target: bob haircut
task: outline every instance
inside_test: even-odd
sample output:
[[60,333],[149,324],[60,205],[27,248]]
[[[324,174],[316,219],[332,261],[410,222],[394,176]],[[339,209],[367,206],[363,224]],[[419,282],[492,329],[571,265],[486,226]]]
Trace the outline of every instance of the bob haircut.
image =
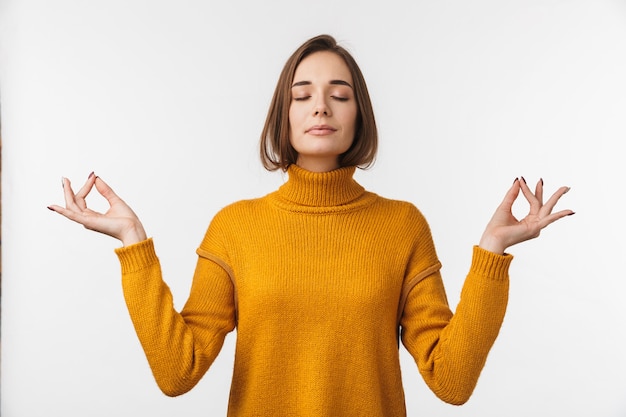
[[339,163],[340,167],[351,166],[356,166],[363,169],[369,168],[373,163],[376,157],[378,142],[378,135],[372,106],[364,77],[355,60],[347,50],[337,44],[336,40],[331,35],[320,35],[308,40],[297,49],[287,61],[281,72],[270,106],[261,136],[260,147],[260,154],[263,165],[267,170],[272,171],[280,169],[286,171],[291,164],[295,164],[299,155],[291,145],[289,135],[289,110],[292,98],[291,89],[295,72],[301,61],[308,56],[316,52],[328,51],[336,54],[344,60],[353,78],[355,99],[357,104],[357,117],[353,142],[350,148],[343,154],[339,156]]

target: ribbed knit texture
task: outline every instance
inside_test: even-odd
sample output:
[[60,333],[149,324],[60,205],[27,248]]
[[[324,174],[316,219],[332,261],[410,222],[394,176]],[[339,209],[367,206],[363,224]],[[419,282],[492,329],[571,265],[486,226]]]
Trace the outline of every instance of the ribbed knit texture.
[[500,328],[507,303],[509,255],[500,256],[475,247],[471,266],[454,316],[449,309],[428,224],[418,210],[409,203],[385,199],[363,189],[353,178],[355,168],[343,168],[325,173],[313,173],[291,165],[287,182],[277,191],[262,198],[237,202],[221,210],[214,218],[198,250],[199,258],[189,298],[180,315],[173,308],[171,294],[163,279],[151,239],[116,251],[122,266],[124,292],[129,311],[158,385],[168,395],[179,395],[191,389],[204,374],[220,350],[226,334],[237,327],[236,353],[228,415],[232,417],[264,416],[333,417],[350,416],[397,417],[406,415],[399,361],[398,337],[415,359],[421,375],[435,394],[445,401],[459,405],[469,398]]

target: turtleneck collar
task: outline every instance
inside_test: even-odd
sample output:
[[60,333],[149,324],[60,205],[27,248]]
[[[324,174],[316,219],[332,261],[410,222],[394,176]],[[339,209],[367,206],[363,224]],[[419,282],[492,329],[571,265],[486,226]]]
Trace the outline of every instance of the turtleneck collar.
[[337,208],[355,203],[366,193],[363,187],[353,179],[356,167],[344,167],[328,172],[311,172],[293,164],[288,169],[288,181],[281,186],[273,195],[285,205],[300,209],[304,207],[317,208]]

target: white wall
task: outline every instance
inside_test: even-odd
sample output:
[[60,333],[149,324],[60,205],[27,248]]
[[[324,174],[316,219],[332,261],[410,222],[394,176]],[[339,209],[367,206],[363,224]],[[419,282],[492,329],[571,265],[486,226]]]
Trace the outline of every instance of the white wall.
[[[178,307],[186,300],[195,263],[195,250],[212,215],[226,203],[272,191],[284,178],[263,171],[257,157],[257,142],[278,73],[289,54],[308,37],[328,31],[354,53],[368,80],[383,141],[376,167],[357,176],[369,190],[418,204],[430,221],[442,261],[450,301],[455,306],[474,242],[513,179],[521,174],[532,183],[543,177],[550,191],[567,184],[573,188],[559,206],[578,212],[547,229],[538,240],[515,247],[510,302],[505,323],[472,399],[462,408],[443,404],[426,389],[410,357],[403,351],[404,378],[409,416],[626,416],[626,314],[624,306],[624,145],[626,125],[626,1],[599,0],[353,1],[321,0],[316,2],[81,0],[5,0],[0,3],[0,81],[3,152],[2,193],[2,413],[3,417],[225,415],[235,336],[230,336],[217,362],[193,392],[172,400],[158,391],[125,310],[113,239],[90,232],[45,209],[50,203],[62,203],[61,175],[81,184],[93,169],[136,209],[155,243]],[[96,197],[91,206],[104,208]]]

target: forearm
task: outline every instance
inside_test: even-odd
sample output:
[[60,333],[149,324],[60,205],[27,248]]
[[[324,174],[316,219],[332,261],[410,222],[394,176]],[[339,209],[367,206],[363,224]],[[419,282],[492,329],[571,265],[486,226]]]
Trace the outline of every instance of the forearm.
[[[455,314],[447,320],[444,314],[443,300],[437,307],[434,295],[443,290],[418,288],[411,302],[415,307],[428,302],[433,306],[422,315],[421,323],[417,326],[409,327],[403,339],[414,355],[423,378],[441,400],[454,404],[461,404],[468,400],[473,391],[488,354],[498,334],[504,315],[508,298],[508,268],[511,256],[500,256],[475,248],[471,267],[465,282]],[[434,283],[423,283],[432,287]]]
[[212,340],[207,340],[207,335],[196,335],[193,329],[174,308],[171,291],[162,278],[160,265],[155,253],[151,240],[146,240],[132,247],[117,249],[117,253],[121,263],[123,291],[130,316],[157,383],[164,393],[171,396],[179,395],[191,389],[204,374],[219,352],[223,339],[223,335],[213,335]]
[[455,314],[450,323],[443,333],[443,341],[434,355],[441,359],[435,361],[434,370],[440,374],[435,376],[441,387],[450,387],[450,395],[454,397],[453,403],[463,403],[469,399],[476,385],[490,350],[500,330],[505,314],[508,298],[508,262],[496,262],[491,255],[479,252],[474,256],[470,270],[465,282]]

